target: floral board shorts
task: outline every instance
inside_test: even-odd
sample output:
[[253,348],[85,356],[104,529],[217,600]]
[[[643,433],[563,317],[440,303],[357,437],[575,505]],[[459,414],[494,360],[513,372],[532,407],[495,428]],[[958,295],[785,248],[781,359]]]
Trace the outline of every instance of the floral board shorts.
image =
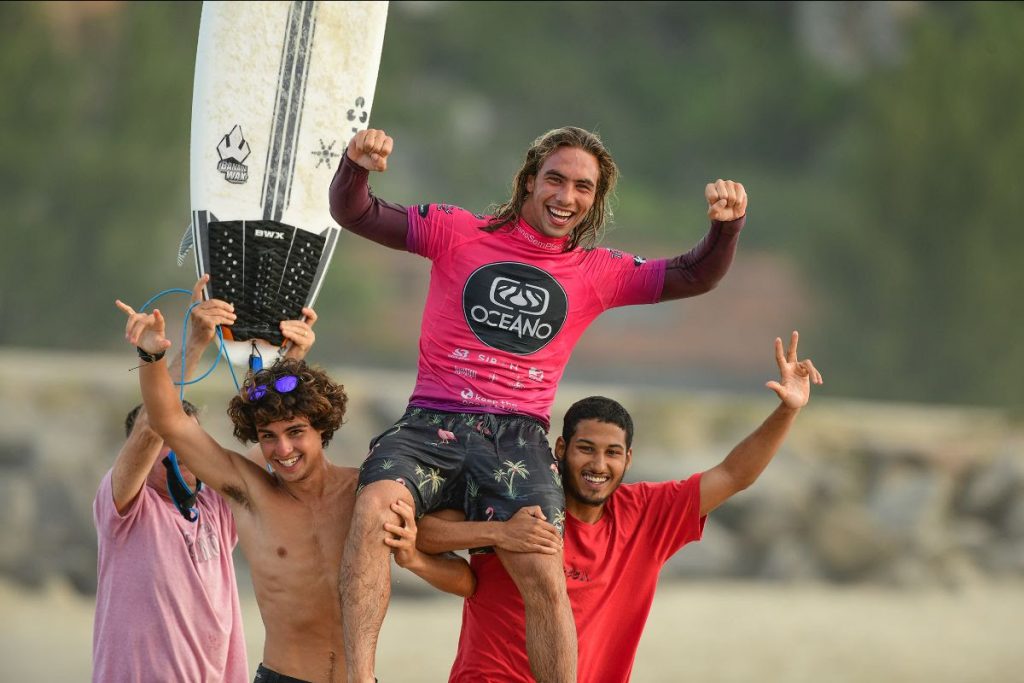
[[410,406],[401,419],[370,442],[369,454],[360,469],[359,489],[375,481],[394,480],[406,486],[413,496],[417,517],[441,509],[459,509],[472,521],[505,521],[523,507],[539,505],[548,521],[563,531],[565,503],[559,466],[548,443],[546,430],[539,421],[526,416],[479,413],[454,413]]

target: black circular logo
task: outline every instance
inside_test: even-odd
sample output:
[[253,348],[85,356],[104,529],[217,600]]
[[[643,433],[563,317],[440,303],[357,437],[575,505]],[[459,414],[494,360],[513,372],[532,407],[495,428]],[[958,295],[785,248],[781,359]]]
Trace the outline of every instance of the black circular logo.
[[518,355],[527,355],[542,349],[556,336],[566,319],[568,305],[566,293],[553,277],[541,269],[521,263],[503,262],[483,266],[471,274],[464,287],[463,298],[464,315],[468,325],[478,339],[488,346]]

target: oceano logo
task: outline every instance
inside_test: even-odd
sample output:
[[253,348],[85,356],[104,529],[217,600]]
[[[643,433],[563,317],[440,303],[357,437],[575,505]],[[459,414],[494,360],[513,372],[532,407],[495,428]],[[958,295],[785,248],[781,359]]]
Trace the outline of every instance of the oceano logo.
[[284,239],[284,232],[278,231],[258,229],[253,230],[256,237],[264,237],[278,239]]
[[463,308],[467,323],[479,340],[491,347],[521,355],[532,353],[544,347],[561,329],[567,313],[567,298],[564,291],[551,275],[536,267],[520,263],[504,262],[481,266],[467,280],[463,294]]

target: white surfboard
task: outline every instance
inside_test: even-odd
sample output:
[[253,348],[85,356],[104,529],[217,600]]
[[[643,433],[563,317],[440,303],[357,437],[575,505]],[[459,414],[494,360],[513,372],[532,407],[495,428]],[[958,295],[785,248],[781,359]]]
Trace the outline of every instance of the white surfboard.
[[[270,338],[279,335],[275,321],[289,318],[304,305],[314,305],[340,231],[329,214],[328,187],[351,136],[368,125],[380,61],[388,3],[307,1],[205,2],[202,11],[195,72],[190,150],[192,229],[197,274],[212,273],[206,295],[231,301],[241,317],[253,314],[252,325],[235,325],[234,339]],[[228,342],[232,362],[245,365],[251,348],[250,340]],[[260,343],[265,362],[275,359],[278,348]]]

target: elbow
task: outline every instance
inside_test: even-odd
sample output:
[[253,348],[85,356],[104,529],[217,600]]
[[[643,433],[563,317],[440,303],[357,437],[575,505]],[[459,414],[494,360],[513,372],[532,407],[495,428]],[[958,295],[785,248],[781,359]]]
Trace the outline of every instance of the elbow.
[[476,586],[476,577],[471,570],[467,579],[461,582],[459,588],[456,592],[456,594],[463,598],[471,598],[475,592]]

